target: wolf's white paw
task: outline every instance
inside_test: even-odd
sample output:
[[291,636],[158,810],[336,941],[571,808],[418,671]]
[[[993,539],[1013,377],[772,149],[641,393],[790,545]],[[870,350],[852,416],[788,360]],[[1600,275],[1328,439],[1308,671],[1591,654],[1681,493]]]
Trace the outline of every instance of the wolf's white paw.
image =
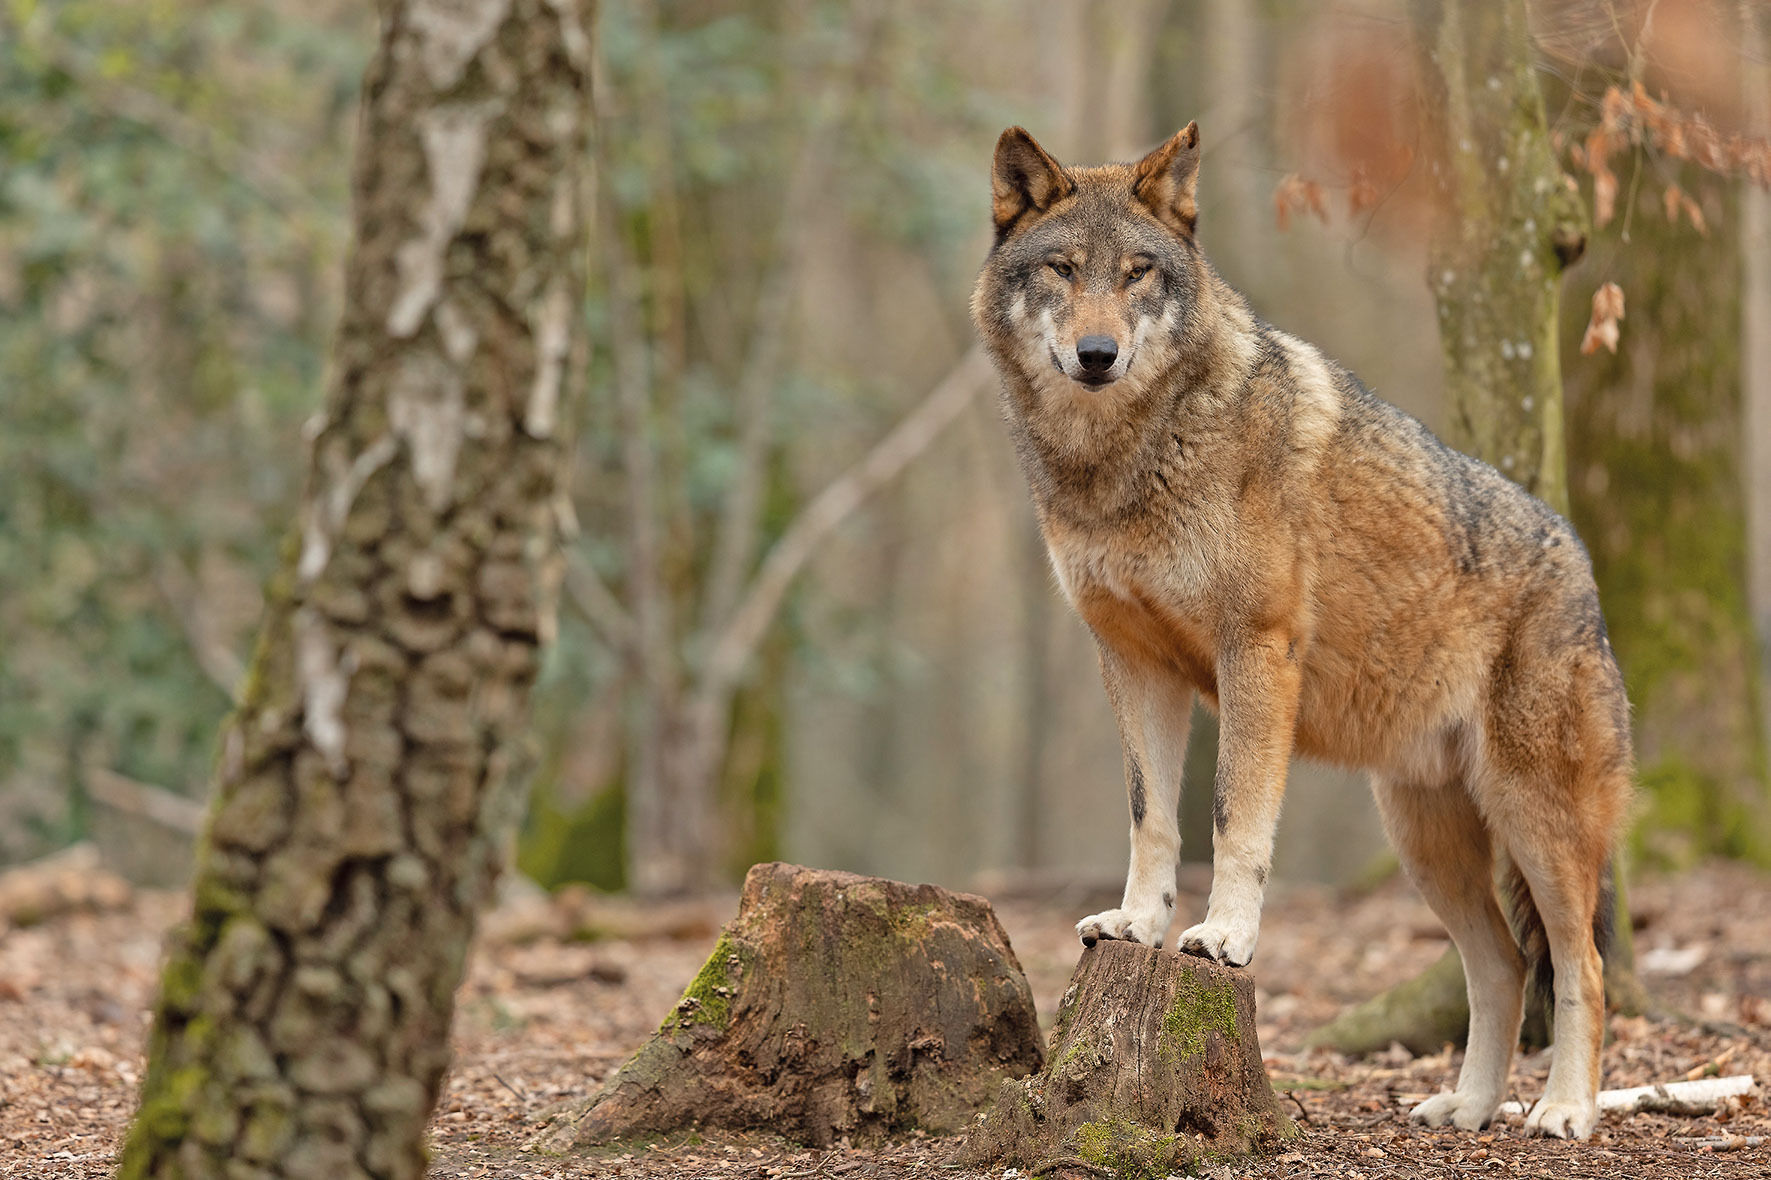
[[1526,1119],[1525,1128],[1527,1134],[1568,1139],[1584,1139],[1590,1136],[1596,1124],[1598,1116],[1596,1102],[1592,1100],[1552,1100],[1547,1096],[1534,1105]]
[[1410,1110],[1409,1118],[1414,1121],[1423,1122],[1432,1127],[1439,1127],[1449,1123],[1463,1130],[1479,1130],[1490,1124],[1501,1098],[1450,1091],[1444,1091],[1419,1103]]
[[1084,947],[1092,947],[1099,940],[1124,940],[1160,948],[1170,920],[1170,913],[1165,909],[1144,913],[1122,909],[1110,910],[1084,918],[1075,925]]
[[1252,959],[1258,938],[1258,922],[1245,925],[1215,922],[1208,917],[1207,921],[1189,928],[1182,933],[1178,945],[1182,951],[1234,966],[1245,966]]

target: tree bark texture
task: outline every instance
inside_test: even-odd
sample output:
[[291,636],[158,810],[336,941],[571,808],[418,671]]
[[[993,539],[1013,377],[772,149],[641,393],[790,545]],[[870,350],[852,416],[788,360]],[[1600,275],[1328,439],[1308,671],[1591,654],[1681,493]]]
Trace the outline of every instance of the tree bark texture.
[[[1685,221],[1670,223],[1663,212],[1660,186],[1643,185],[1619,215],[1630,219],[1630,241],[1617,245],[1609,275],[1624,289],[1628,311],[1617,353],[1585,356],[1568,373],[1574,520],[1591,553],[1612,641],[1634,706],[1642,788],[1648,809],[1637,831],[1647,853],[1679,862],[1717,853],[1771,863],[1771,812],[1757,642],[1749,596],[1741,315],[1743,260],[1740,248],[1738,185],[1687,167],[1679,180],[1715,229],[1704,236]],[[1586,316],[1571,311],[1565,330],[1573,340]]]
[[1429,250],[1429,285],[1436,297],[1446,377],[1448,442],[1497,468],[1561,513],[1568,511],[1558,333],[1559,282],[1562,270],[1584,251],[1587,229],[1584,209],[1554,157],[1530,45],[1525,0],[1419,0],[1416,11],[1427,164],[1438,197],[1437,222]]
[[421,1136],[447,1061],[451,1007],[477,912],[502,861],[520,802],[509,772],[550,615],[566,409],[579,382],[591,19],[589,0],[398,0],[383,7],[382,42],[368,72],[354,180],[354,239],[326,409],[315,422],[304,510],[274,582],[242,704],[222,732],[215,791],[196,876],[192,919],[170,940],[138,1116],[120,1157],[122,1177],[421,1177],[426,1166]]
[[1272,1147],[1296,1132],[1280,1108],[1264,1069],[1256,1032],[1252,979],[1246,972],[1173,951],[1160,951],[1129,942],[1103,941],[1084,951],[1056,1016],[1046,1068],[1037,1076],[1003,1084],[996,1105],[968,1134],[960,1158],[971,1166],[1009,1164],[1040,1175],[1070,1166],[1118,1177],[1160,1177],[1197,1170]]
[[938,888],[776,863],[755,866],[747,877],[737,918],[725,928],[705,965],[651,1039],[604,1086],[581,1115],[548,1129],[540,1145],[556,1149],[703,1126],[771,1130],[821,1147],[837,1139],[920,1129],[946,1134],[965,1127],[1004,1082],[1040,1068],[1043,1050],[1029,984],[987,900]]

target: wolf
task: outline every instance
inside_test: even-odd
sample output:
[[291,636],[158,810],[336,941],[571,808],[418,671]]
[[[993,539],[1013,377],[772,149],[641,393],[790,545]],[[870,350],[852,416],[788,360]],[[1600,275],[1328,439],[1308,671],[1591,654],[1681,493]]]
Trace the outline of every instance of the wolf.
[[1456,1085],[1413,1107],[1413,1119],[1474,1130],[1489,1124],[1502,1100],[1521,1023],[1528,956],[1554,992],[1554,1057],[1545,1092],[1526,1117],[1530,1133],[1584,1139],[1596,1123],[1604,1008],[1600,953],[1611,911],[1608,862],[1633,792],[1629,710],[1586,553],[1567,521],[1491,467],[1453,450],[1312,346],[1262,321],[1203,257],[1197,235],[1198,126],[1192,123],[1135,164],[1065,168],[1017,126],[1001,134],[992,163],[994,241],[973,292],[973,320],[1001,376],[1001,405],[1060,589],[1097,640],[1100,670],[1121,736],[1131,818],[1129,871],[1122,905],[1077,923],[1083,945],[1116,938],[1161,947],[1174,915],[1178,801],[1191,710],[1197,696],[1221,716],[1214,794],[1213,880],[1204,919],[1180,933],[1180,949],[1240,967],[1252,959],[1288,762],[1296,754],[1368,772],[1385,827],[1402,863],[1461,951],[1470,1005],[1468,1047]]

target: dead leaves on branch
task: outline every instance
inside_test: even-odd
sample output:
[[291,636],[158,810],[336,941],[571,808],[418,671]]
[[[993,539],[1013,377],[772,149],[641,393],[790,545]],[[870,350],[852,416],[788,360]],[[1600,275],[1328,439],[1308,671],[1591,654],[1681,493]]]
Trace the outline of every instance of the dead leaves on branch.
[[1668,222],[1677,224],[1681,211],[1701,235],[1708,236],[1707,222],[1698,204],[1676,184],[1669,184],[1663,195],[1663,205]]
[[[1284,177],[1273,191],[1277,225],[1281,231],[1288,230],[1293,216],[1307,214],[1315,216],[1325,226],[1330,220],[1327,202],[1328,190],[1318,181],[1306,179],[1295,172]],[[1366,170],[1355,168],[1345,189],[1348,217],[1353,218],[1377,208],[1386,195],[1375,179]]]
[[1582,339],[1580,350],[1583,355],[1590,355],[1602,345],[1611,353],[1616,354],[1620,333],[1619,322],[1625,315],[1624,293],[1616,283],[1606,282],[1594,293],[1590,320]]
[[[1610,164],[1613,157],[1624,151],[1645,145],[1674,160],[1691,162],[1718,176],[1740,176],[1771,190],[1771,138],[1721,133],[1701,114],[1685,112],[1665,101],[1653,99],[1638,81],[1627,90],[1616,86],[1608,87],[1600,104],[1600,121],[1583,140],[1566,148],[1571,162],[1593,176],[1595,222],[1602,227],[1615,217],[1618,179]],[[1681,208],[1696,229],[1708,233],[1702,212],[1676,185],[1670,187],[1665,200],[1671,219]]]
[[1325,226],[1329,219],[1323,186],[1319,182],[1304,179],[1295,172],[1282,178],[1274,193],[1275,208],[1278,227],[1281,231],[1288,230],[1293,214],[1313,213]]

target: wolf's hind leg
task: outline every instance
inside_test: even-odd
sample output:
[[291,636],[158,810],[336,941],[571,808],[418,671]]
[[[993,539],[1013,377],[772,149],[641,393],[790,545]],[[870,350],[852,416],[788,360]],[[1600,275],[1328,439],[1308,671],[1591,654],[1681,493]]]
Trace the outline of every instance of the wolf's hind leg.
[[1175,872],[1180,846],[1177,811],[1194,694],[1192,688],[1167,668],[1132,664],[1120,658],[1103,644],[1100,649],[1103,678],[1122,738],[1131,820],[1131,855],[1122,907],[1083,918],[1075,927],[1085,947],[1101,939],[1121,939],[1161,947],[1175,911]]
[[1449,1123],[1473,1131],[1489,1124],[1504,1096],[1513,1052],[1518,1038],[1522,1015],[1524,964],[1495,895],[1491,837],[1461,781],[1428,786],[1392,782],[1373,776],[1373,788],[1386,829],[1410,877],[1449,932],[1462,958],[1471,1015],[1467,1046],[1456,1088],[1431,1097],[1413,1108],[1410,1117],[1436,1127]]
[[1590,1135],[1596,1124],[1604,1014],[1602,964],[1594,936],[1594,913],[1607,852],[1603,847],[1583,849],[1577,841],[1551,843],[1531,824],[1508,836],[1510,854],[1526,878],[1547,939],[1554,973],[1553,1057],[1545,1092],[1526,1117],[1527,1133],[1580,1140]]

